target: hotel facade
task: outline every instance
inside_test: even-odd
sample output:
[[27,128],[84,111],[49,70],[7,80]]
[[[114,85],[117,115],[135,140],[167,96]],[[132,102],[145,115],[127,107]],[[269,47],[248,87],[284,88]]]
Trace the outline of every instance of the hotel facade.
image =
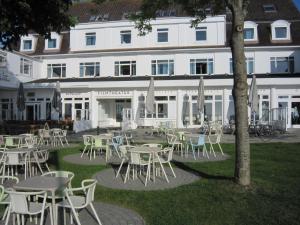
[[[133,22],[127,19],[126,15],[139,10],[139,1],[119,0],[97,6],[92,3],[77,3],[72,6],[70,13],[78,18],[78,23],[67,31],[51,34],[51,39],[46,39],[34,33],[21,38],[20,45],[14,52],[0,51],[0,120],[22,119],[27,120],[41,120],[58,119],[58,114],[50,104],[58,80],[62,91],[62,119],[74,120],[78,130],[98,127],[115,127],[128,126],[132,128],[140,126],[155,126],[161,122],[169,122],[176,128],[191,127],[199,127],[202,120],[219,122],[226,125],[234,120],[234,104],[232,96],[233,81],[232,57],[230,47],[231,16],[228,12],[221,15],[209,16],[195,28],[191,26],[191,19],[178,10],[162,10],[157,12],[157,19],[152,21],[152,32],[144,36],[139,36]],[[265,122],[279,119],[285,121],[287,128],[300,128],[300,14],[291,0],[251,1],[244,28],[245,52],[249,86],[253,74],[256,74],[259,99],[259,110],[255,119]],[[155,114],[149,114],[145,109],[145,101],[151,76],[154,76],[155,96]],[[205,117],[200,117],[197,108],[198,85],[200,76],[204,77],[205,99]],[[19,81],[24,83],[26,105],[23,115],[19,115],[16,105],[16,98]]]

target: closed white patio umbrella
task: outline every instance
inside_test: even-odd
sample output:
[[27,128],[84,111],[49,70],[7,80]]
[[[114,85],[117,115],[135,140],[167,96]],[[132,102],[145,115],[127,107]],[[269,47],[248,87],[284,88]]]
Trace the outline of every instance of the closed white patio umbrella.
[[249,94],[249,99],[248,103],[251,109],[251,115],[253,115],[253,122],[255,125],[255,116],[258,111],[258,95],[256,81],[256,77],[257,76],[253,75],[251,84]]
[[147,93],[146,102],[145,106],[148,113],[154,114],[155,113],[154,110],[155,110],[154,107],[155,102],[154,89],[154,80],[152,76],[150,82],[149,87]]
[[57,81],[55,91],[54,89],[54,94],[52,100],[52,106],[59,114],[59,118],[60,118],[62,106],[61,103],[61,92],[60,83],[61,82]]
[[23,83],[20,82],[19,87],[17,93],[17,97],[16,102],[17,108],[19,111],[21,115],[22,113],[25,109],[25,97],[24,92]]
[[200,79],[198,89],[197,103],[197,107],[198,111],[201,116],[204,114],[204,102],[205,98],[204,93],[204,85],[203,76],[201,76]]

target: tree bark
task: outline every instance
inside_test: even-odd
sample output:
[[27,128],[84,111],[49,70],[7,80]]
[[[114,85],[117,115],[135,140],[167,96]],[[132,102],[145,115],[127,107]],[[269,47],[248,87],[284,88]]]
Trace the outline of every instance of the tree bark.
[[245,63],[243,30],[244,24],[244,19],[243,0],[232,0],[229,4],[232,14],[232,33],[231,46],[233,62],[234,83],[233,88],[233,96],[235,104],[235,117],[236,127],[235,150],[236,154],[235,169],[235,179],[238,184],[245,186],[250,185],[250,147],[249,143],[248,122],[248,89],[246,67]]

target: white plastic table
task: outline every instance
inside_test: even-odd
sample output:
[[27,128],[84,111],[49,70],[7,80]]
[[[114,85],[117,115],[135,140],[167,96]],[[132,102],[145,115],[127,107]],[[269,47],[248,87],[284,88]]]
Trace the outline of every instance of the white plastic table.
[[57,217],[55,207],[55,192],[58,190],[62,190],[66,188],[70,180],[68,178],[62,177],[57,177],[39,176],[35,176],[22,181],[14,185],[13,188],[17,190],[36,191],[47,191],[51,192],[52,201],[52,205],[53,219],[54,225],[57,225]]

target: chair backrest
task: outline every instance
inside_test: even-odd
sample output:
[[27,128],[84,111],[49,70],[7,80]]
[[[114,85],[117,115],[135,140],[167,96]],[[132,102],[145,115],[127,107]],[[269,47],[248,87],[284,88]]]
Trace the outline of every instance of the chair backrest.
[[144,144],[141,146],[152,147],[157,147],[162,148],[162,145],[161,144],[153,143],[146,143],[148,144]]
[[5,191],[10,195],[10,201],[11,211],[15,213],[22,214],[28,214],[30,211],[29,207],[28,196],[32,196],[43,195],[44,198],[43,203],[43,209],[40,210],[42,210],[44,209],[46,201],[46,197],[47,195],[45,191],[31,192],[22,192],[10,190]]
[[85,145],[91,145],[92,143],[93,136],[91,135],[83,135],[84,146]]
[[49,171],[51,172],[47,172],[41,175],[43,176],[47,176],[58,177],[68,178],[70,179],[70,183],[74,176],[74,173],[69,171]]
[[35,142],[36,142],[34,138],[34,136],[29,136],[25,137],[25,147],[29,148],[33,148],[35,146]]
[[65,137],[67,136],[67,130],[61,130],[62,135]]
[[21,143],[21,139],[18,137],[10,136],[6,136],[5,138],[4,136],[5,147],[19,147]]
[[165,162],[170,162],[172,160],[173,156],[173,148],[167,147],[165,148],[162,150],[161,149],[160,156],[161,157],[165,157],[163,158],[167,161]]
[[100,138],[102,137],[96,136],[92,136],[92,143],[93,147],[102,147],[103,145],[104,144],[102,139]]
[[198,140],[197,145],[204,145],[205,143],[205,134],[200,134]]
[[94,194],[96,186],[97,181],[94,179],[86,179],[81,182],[82,189],[83,188],[85,190],[86,198],[86,205],[89,204],[93,201],[94,201]]
[[5,151],[6,157],[6,164],[9,165],[21,165],[26,164],[27,159],[28,155],[28,152],[20,151],[11,151],[7,150],[9,151]]
[[128,149],[130,149],[134,147],[135,146],[127,145],[121,145],[120,147],[119,145],[120,154],[121,152],[121,157],[126,157],[127,158]]
[[135,151],[130,151],[130,163],[136,165],[144,165],[145,163],[149,163],[151,158],[151,153]]
[[167,142],[170,146],[171,144],[173,148],[174,146],[175,141],[176,143],[177,137],[177,136],[172,134],[168,134],[166,135],[167,139]]

